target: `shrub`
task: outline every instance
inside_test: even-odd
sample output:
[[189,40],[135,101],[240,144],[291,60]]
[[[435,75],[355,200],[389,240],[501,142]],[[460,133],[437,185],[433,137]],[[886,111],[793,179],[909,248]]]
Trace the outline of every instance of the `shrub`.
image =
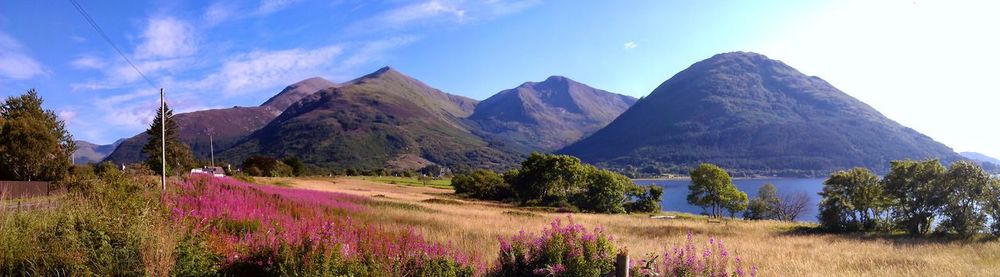
[[721,241],[710,237],[708,244],[700,251],[694,242],[690,231],[687,236],[686,244],[682,247],[674,246],[672,251],[665,251],[662,256],[662,261],[657,262],[658,256],[649,257],[632,266],[631,271],[634,276],[751,276],[756,276],[756,266],[751,266],[749,270],[745,269],[741,259],[731,254]]
[[530,276],[534,275],[549,276],[602,276],[613,271],[616,250],[612,243],[612,238],[604,232],[602,228],[595,228],[592,233],[579,224],[575,224],[569,217],[569,224],[564,226],[559,218],[553,222],[537,236],[522,230],[518,235],[513,236],[508,239],[501,238],[499,256],[491,275],[498,276]]

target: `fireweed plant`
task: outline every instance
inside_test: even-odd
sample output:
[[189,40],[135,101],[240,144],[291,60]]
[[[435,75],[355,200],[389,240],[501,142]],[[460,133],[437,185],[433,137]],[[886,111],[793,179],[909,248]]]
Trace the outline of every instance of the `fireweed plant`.
[[599,227],[590,232],[581,225],[573,222],[569,217],[565,226],[558,217],[550,226],[537,235],[523,231],[516,235],[509,238],[500,238],[500,253],[492,274],[498,276],[600,276],[614,271],[614,262],[617,251],[612,243],[613,237],[605,233],[603,229]]
[[[635,261],[631,267],[634,276],[698,276],[719,277],[736,276],[740,277],[749,276],[756,276],[756,266],[745,269],[742,261],[739,257],[732,255],[720,240],[710,237],[707,244],[700,252],[694,241],[691,233],[689,232],[684,246],[674,246],[672,250],[665,251],[661,256],[648,255],[644,260]],[[730,268],[730,259],[732,259],[732,268]],[[658,263],[657,259],[661,259]]]
[[220,259],[222,273],[234,274],[267,273],[282,275],[296,275],[427,276],[465,276],[483,274],[486,265],[477,258],[467,255],[448,244],[429,242],[412,229],[403,231],[386,229],[380,226],[361,223],[351,219],[351,214],[366,212],[370,199],[352,195],[249,184],[233,179],[191,175],[177,189],[166,197],[175,224],[186,227],[189,234],[205,237],[207,248]]

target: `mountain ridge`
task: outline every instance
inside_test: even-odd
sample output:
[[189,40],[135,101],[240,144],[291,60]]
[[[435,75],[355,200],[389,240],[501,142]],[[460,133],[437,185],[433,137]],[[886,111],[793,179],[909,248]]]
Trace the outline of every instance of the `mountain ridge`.
[[820,78],[806,75],[781,62],[756,53],[732,52],[719,54],[696,63],[665,81],[606,127],[586,138],[558,151],[610,167],[651,166],[680,171],[701,162],[712,162],[727,168],[752,174],[817,175],[854,166],[865,166],[881,172],[886,170],[889,160],[907,158],[940,158],[948,162],[962,159],[948,147],[922,134],[889,119],[870,106],[842,92]]

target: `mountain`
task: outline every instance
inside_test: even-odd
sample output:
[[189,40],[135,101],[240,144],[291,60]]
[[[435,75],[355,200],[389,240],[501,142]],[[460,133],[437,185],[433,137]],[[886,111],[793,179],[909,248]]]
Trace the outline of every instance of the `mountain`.
[[[283,110],[296,101],[323,88],[336,86],[337,84],[318,77],[314,77],[290,85],[258,107],[237,107],[207,110],[176,114],[175,119],[178,125],[180,140],[189,145],[196,158],[207,160],[211,155],[210,136],[217,154],[224,149],[228,148],[247,135],[264,126],[280,114]],[[145,156],[142,150],[149,137],[144,132],[123,141],[106,159],[118,164],[139,162],[145,160]]]
[[593,88],[561,76],[552,76],[541,82],[527,82],[515,88],[502,91],[479,103],[469,119],[476,123],[483,135],[498,140],[507,140],[525,152],[536,151],[549,152],[563,147],[593,133],[606,125],[636,102],[635,98]]
[[511,152],[494,148],[485,140],[475,134],[464,120],[474,112],[477,100],[449,94],[430,87],[391,68],[385,68],[335,87],[326,88],[308,96],[293,104],[275,119],[243,140],[237,145],[222,154],[229,161],[241,161],[251,155],[259,154],[277,157],[295,156],[310,164],[325,168],[347,168],[370,169],[383,167],[413,169],[434,163],[455,169],[470,168],[505,168],[518,161],[519,157]]
[[116,147],[125,140],[121,139],[112,144],[104,145],[99,145],[82,140],[77,140],[75,141],[77,149],[74,153],[74,163],[78,164],[95,163],[99,162],[109,155]]
[[807,76],[779,61],[755,53],[736,52],[720,54],[694,64],[670,78],[608,125],[591,136],[558,151],[609,167],[659,167],[682,171],[701,162],[711,162],[741,174],[816,175],[861,165],[885,173],[890,160],[905,159],[940,158],[948,163],[962,158],[951,149],[916,131],[892,121],[868,105],[844,93],[818,77]]
[[973,152],[960,152],[959,154],[964,157],[976,161],[992,163],[996,165],[1000,165],[1000,159],[997,159],[986,155],[981,153]]

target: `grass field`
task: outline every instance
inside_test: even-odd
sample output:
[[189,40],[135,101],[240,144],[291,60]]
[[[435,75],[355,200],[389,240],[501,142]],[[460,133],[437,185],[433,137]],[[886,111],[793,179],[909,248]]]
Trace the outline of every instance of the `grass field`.
[[[694,234],[697,242],[704,242],[710,236],[723,241],[734,254],[741,257],[745,263],[758,266],[761,276],[1000,276],[1000,241],[972,242],[941,241],[900,237],[873,237],[862,235],[811,234],[795,231],[809,224],[767,221],[751,222],[726,220],[719,223],[710,222],[703,217],[683,214],[665,213],[674,215],[676,219],[653,219],[646,215],[619,215],[573,214],[571,219],[590,228],[602,226],[617,238],[618,245],[627,248],[634,258],[642,258],[642,253],[660,253],[676,245],[682,245],[688,232]],[[451,190],[442,188],[443,182],[430,186],[389,178],[264,178],[260,183],[284,183],[294,187],[369,196],[379,200],[376,210],[360,220],[396,227],[412,227],[433,241],[450,242],[463,249],[493,260],[498,252],[498,237],[514,235],[519,231],[538,232],[555,218],[566,218],[567,214],[552,213],[542,209],[523,209],[500,203],[456,199]]]
[[416,177],[406,177],[384,176],[353,176],[345,178],[369,181],[388,184],[423,187],[429,187],[445,189],[451,189],[451,178],[431,179],[422,180]]

